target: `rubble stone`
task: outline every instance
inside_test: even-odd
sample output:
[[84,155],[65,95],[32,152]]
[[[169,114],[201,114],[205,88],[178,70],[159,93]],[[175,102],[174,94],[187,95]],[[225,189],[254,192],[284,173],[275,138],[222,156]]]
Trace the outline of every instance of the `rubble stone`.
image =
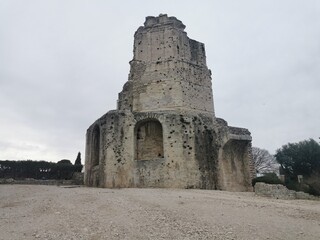
[[268,184],[260,182],[257,182],[254,187],[255,194],[259,196],[269,197],[279,199],[287,199],[285,200],[294,199],[304,199],[315,200],[319,200],[319,198],[315,196],[313,196],[307,193],[299,191],[299,192],[293,191],[295,190],[290,190],[283,185],[279,184]]

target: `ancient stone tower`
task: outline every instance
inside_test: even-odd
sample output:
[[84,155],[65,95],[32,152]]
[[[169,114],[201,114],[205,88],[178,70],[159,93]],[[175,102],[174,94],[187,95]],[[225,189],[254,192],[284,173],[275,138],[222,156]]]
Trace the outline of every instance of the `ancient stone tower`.
[[119,94],[117,110],[110,111],[92,124],[87,131],[86,140],[85,180],[86,186],[113,187],[160,187],[217,189],[235,191],[247,191],[251,189],[252,167],[250,132],[246,129],[229,127],[226,121],[215,117],[214,110],[211,77],[211,71],[207,68],[204,44],[188,38],[184,24],[178,19],[163,14],[156,17],[147,17],[144,26],[138,28],[134,36],[134,53],[128,80]]

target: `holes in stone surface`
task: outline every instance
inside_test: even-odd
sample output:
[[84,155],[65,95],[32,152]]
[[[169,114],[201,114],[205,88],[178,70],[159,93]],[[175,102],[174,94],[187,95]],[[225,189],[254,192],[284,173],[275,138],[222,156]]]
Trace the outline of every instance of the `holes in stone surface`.
[[100,131],[99,126],[96,125],[93,130],[92,135],[92,147],[91,156],[92,166],[94,166],[99,165],[100,151]]

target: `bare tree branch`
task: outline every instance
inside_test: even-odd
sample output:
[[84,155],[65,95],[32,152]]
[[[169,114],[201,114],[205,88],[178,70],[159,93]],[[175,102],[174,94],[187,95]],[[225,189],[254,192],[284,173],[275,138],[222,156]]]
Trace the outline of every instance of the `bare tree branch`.
[[252,147],[252,151],[253,159],[255,164],[255,168],[257,173],[277,172],[278,172],[279,165],[278,164],[276,161],[275,157],[268,152],[267,150],[258,148],[259,147]]

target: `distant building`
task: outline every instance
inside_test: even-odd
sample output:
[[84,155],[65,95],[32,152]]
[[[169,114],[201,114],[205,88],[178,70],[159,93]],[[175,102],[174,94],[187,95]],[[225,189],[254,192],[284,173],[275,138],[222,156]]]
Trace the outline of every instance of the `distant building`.
[[134,54],[128,79],[119,95],[117,110],[110,111],[93,123],[87,131],[86,140],[85,173],[85,184],[89,186],[108,187],[157,187],[217,189],[233,191],[251,191],[251,180],[254,173],[251,151],[251,135],[247,129],[241,128],[229,127],[226,121],[215,117],[214,110],[211,77],[211,71],[207,68],[204,44],[188,38],[184,24],[178,19],[163,14],[156,17],[147,17],[144,26],[139,27],[134,36]]

